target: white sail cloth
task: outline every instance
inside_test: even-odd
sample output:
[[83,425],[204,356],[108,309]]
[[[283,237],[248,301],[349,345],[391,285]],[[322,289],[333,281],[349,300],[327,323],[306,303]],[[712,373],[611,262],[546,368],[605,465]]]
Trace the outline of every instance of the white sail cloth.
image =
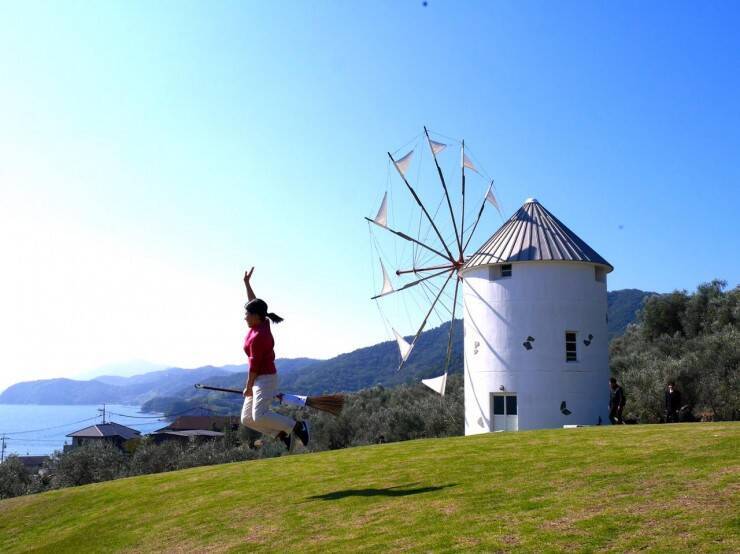
[[406,172],[411,162],[413,156],[414,150],[412,150],[404,156],[398,160],[395,160],[394,163],[398,171],[405,177]]
[[479,173],[477,169],[474,165],[473,163],[464,152],[462,153],[463,167],[464,167],[468,168],[477,173]]
[[385,268],[382,260],[379,259],[383,275],[383,288],[378,296],[382,296],[394,292],[395,290]]
[[446,372],[442,375],[434,378],[422,379],[421,382],[428,387],[442,396],[444,396],[446,387],[447,374]]
[[428,138],[430,146],[435,156],[445,149],[447,146],[446,144],[434,141]]
[[498,211],[501,215],[501,210],[498,202],[493,192],[493,182],[492,182],[488,189],[487,193],[486,194],[485,200],[492,204]]
[[373,221],[378,225],[383,227],[387,227],[387,190],[384,194],[380,207]]
[[392,329],[396,339],[399,349],[402,360],[405,364],[413,348],[413,344],[408,342],[394,329]]

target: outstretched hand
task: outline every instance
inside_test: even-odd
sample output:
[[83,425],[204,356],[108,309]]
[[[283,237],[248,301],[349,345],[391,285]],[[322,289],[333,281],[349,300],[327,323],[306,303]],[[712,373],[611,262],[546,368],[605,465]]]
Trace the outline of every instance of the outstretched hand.
[[254,266],[249,271],[245,271],[244,278],[244,283],[246,288],[248,300],[251,301],[255,299],[256,297],[250,283],[251,277],[254,271]]

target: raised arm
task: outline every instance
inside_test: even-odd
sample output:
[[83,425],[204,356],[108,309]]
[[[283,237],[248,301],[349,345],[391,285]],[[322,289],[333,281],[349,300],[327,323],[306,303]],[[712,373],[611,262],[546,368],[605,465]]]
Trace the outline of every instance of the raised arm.
[[244,278],[244,283],[247,291],[248,301],[255,300],[256,296],[251,286],[250,280],[254,270],[253,266],[249,271],[245,271]]

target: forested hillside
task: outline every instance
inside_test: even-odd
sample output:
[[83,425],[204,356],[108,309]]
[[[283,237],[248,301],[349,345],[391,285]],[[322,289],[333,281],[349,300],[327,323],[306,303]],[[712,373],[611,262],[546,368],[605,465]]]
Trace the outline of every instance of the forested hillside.
[[608,310],[608,331],[610,340],[616,336],[622,335],[629,324],[635,321],[636,316],[646,298],[657,293],[644,291],[637,289],[623,289],[621,290],[611,291],[607,293]]

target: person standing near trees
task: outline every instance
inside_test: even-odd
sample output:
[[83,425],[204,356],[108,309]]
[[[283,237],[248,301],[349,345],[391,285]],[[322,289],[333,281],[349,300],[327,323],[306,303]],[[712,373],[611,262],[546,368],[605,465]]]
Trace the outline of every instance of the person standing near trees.
[[609,418],[612,424],[623,424],[622,414],[625,402],[625,395],[622,387],[617,382],[616,378],[611,377],[609,381],[610,391],[609,412]]
[[256,296],[251,286],[252,269],[244,273],[244,283],[247,291],[248,301],[245,305],[245,320],[249,328],[244,343],[244,350],[249,360],[249,370],[245,387],[243,391],[244,401],[241,416],[242,424],[263,434],[270,435],[281,440],[290,452],[294,449],[296,437],[306,446],[309,441],[309,431],[306,422],[302,421],[297,422],[291,418],[271,410],[271,404],[278,391],[278,381],[275,363],[274,342],[269,323],[280,323],[284,319],[268,311],[267,303]]
[[681,393],[675,387],[674,382],[669,382],[665,394],[665,401],[666,423],[679,422],[679,411],[681,408]]

